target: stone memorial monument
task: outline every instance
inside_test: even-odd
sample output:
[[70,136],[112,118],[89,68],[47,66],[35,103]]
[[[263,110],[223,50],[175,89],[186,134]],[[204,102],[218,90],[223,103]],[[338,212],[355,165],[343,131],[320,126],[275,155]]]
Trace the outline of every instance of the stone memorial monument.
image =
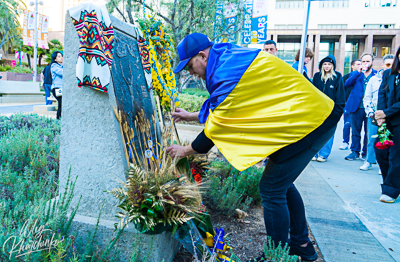
[[[114,29],[115,42],[110,84],[108,88],[108,93],[103,93],[85,86],[79,88],[76,77],[76,64],[79,47],[79,38],[67,11],[65,28],[64,53],[63,99],[61,131],[60,168],[60,192],[64,190],[69,170],[72,178],[78,177],[75,188],[75,196],[71,204],[72,208],[76,206],[80,196],[82,196],[78,211],[71,227],[72,232],[78,231],[80,237],[86,237],[89,230],[93,232],[95,224],[101,208],[104,202],[96,240],[101,247],[105,247],[114,234],[114,223],[119,222],[115,217],[118,210],[115,199],[111,194],[104,192],[120,186],[118,181],[126,181],[125,172],[128,168],[125,157],[119,125],[114,115],[113,108],[118,106],[124,110],[132,127],[137,110],[143,109],[148,117],[152,115],[155,107],[153,98],[145,79],[137,43],[138,39],[138,29],[132,25],[120,21],[114,17],[110,16]],[[147,261],[172,261],[179,247],[179,242],[172,238],[169,232],[153,236],[141,234],[141,254],[145,254],[152,237],[154,236],[152,250]],[[138,233],[132,223],[121,236],[116,248],[120,251],[120,261],[129,261],[132,251],[132,245]]]

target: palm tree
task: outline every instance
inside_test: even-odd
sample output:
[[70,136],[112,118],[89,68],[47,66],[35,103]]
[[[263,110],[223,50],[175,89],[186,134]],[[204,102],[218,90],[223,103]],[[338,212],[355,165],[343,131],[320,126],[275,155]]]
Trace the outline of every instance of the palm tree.
[[21,35],[21,27],[18,18],[26,6],[21,0],[0,0],[0,50],[4,45],[4,50],[6,50],[15,43],[17,37]]

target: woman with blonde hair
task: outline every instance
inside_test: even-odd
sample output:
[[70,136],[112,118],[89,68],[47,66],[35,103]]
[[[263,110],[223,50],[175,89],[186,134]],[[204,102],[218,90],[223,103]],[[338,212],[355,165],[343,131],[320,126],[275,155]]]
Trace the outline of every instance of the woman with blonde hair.
[[[313,83],[315,87],[316,87],[326,95],[334,101],[335,105],[337,105],[344,109],[345,103],[345,94],[343,78],[339,72],[335,71],[336,65],[336,60],[333,55],[329,55],[320,61],[319,66],[320,72],[316,73],[313,78]],[[326,162],[331,152],[332,147],[334,138],[334,134],[331,139],[326,143],[312,160],[320,162]]]

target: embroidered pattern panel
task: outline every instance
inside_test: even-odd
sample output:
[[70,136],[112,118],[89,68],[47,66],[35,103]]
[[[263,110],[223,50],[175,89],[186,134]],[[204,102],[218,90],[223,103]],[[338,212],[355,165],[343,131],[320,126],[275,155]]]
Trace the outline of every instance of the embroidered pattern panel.
[[[80,42],[80,47],[77,64],[77,74],[78,86],[89,86],[97,90],[107,93],[110,80],[110,69],[113,60],[114,40],[114,30],[112,24],[107,25],[104,21],[99,20],[95,9],[90,11],[86,10],[79,10],[75,15],[71,12],[71,17],[78,34]],[[108,16],[108,14],[102,14],[98,17]],[[102,13],[104,13],[104,11],[100,9]]]

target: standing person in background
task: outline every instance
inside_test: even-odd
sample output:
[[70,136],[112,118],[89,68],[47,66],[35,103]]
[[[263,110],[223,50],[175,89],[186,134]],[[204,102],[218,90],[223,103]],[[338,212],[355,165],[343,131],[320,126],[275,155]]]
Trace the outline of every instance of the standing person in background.
[[[315,74],[313,78],[313,83],[315,87],[316,87],[326,95],[334,101],[335,105],[339,106],[342,110],[345,106],[345,96],[344,85],[342,76],[339,72],[335,71],[336,65],[336,61],[334,55],[329,55],[320,61],[319,66],[320,71]],[[319,151],[311,160],[321,162],[326,162],[331,152],[334,138],[334,134],[330,139]]]
[[390,69],[393,63],[394,56],[390,54],[384,56],[383,59],[382,69],[374,76],[370,80],[367,85],[363,102],[366,114],[368,118],[367,127],[367,136],[368,140],[367,149],[367,157],[364,163],[360,168],[360,170],[365,171],[369,170],[373,166],[370,164],[376,164],[376,159],[374,147],[376,139],[370,137],[377,134],[378,126],[371,123],[374,117],[374,113],[377,107],[379,90],[382,80],[384,70]]
[[276,46],[276,42],[272,40],[267,40],[264,45],[263,51],[264,51],[276,56],[277,50],[278,50]]
[[52,100],[49,100],[51,91],[52,79],[51,73],[50,70],[50,64],[43,69],[42,74],[43,84],[45,92],[46,105],[52,105]]
[[392,138],[394,146],[382,150],[375,148],[376,157],[382,172],[383,181],[382,188],[382,195],[379,200],[386,203],[394,203],[400,192],[400,46],[397,50],[391,70],[386,70],[383,75],[383,79],[379,91],[377,111],[374,113],[379,126],[386,123],[393,136]]
[[52,78],[52,84],[51,89],[53,96],[57,99],[58,105],[57,115],[57,119],[60,119],[61,115],[62,100],[62,96],[57,96],[56,93],[56,89],[61,89],[63,84],[63,64],[62,66],[63,60],[63,56],[61,52],[59,51],[55,51],[52,55],[52,60],[50,66]]
[[[311,81],[308,76],[307,73],[306,63],[307,64],[308,64],[314,56],[314,54],[312,50],[308,48],[306,48],[305,51],[305,55],[303,69],[303,73],[304,77],[310,81]],[[300,49],[299,49],[295,57],[295,61],[292,66],[297,72],[299,64],[300,56]]]
[[[343,142],[341,146],[338,148],[341,150],[347,150],[349,145],[350,138],[351,124],[350,113],[344,111],[343,118],[344,118],[343,137]],[[351,62],[351,71],[357,71],[361,65],[361,61],[360,59],[356,59]],[[352,88],[353,87],[349,88],[345,88],[346,100],[347,101],[350,95]],[[350,73],[343,76],[343,82],[346,82],[350,75]]]
[[377,73],[376,70],[372,69],[374,59],[372,54],[368,53],[365,53],[361,55],[362,66],[356,71],[352,72],[348,78],[345,83],[345,88],[352,88],[350,95],[345,107],[345,110],[350,113],[351,119],[351,128],[352,132],[351,139],[352,137],[351,149],[352,153],[345,157],[345,160],[356,160],[360,159],[361,143],[361,135],[362,127],[364,126],[365,133],[362,151],[362,159],[366,159],[367,149],[367,118],[365,112],[363,101],[362,101],[364,96],[366,87],[371,77]]

